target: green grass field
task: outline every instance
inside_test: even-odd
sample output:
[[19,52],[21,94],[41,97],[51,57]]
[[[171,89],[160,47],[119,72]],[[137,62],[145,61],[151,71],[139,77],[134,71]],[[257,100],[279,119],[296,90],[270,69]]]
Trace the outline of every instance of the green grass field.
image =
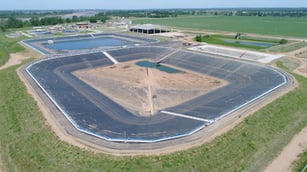
[[[90,152],[60,141],[48,125],[33,98],[28,94],[24,85],[20,80],[16,72],[18,65],[10,68],[0,71],[0,148],[1,155],[6,171],[66,171],[161,171],[235,171],[260,171],[268,162],[274,158],[291,139],[298,132],[307,125],[307,105],[305,101],[307,98],[307,79],[296,75],[295,76],[298,81],[300,86],[293,91],[272,103],[246,119],[240,124],[230,131],[214,140],[199,147],[184,151],[162,156],[115,157]],[[8,53],[13,49],[4,49]],[[282,66],[281,62],[277,65]]]
[[158,24],[176,27],[184,28],[188,28],[194,30],[228,31],[233,32],[253,33],[257,34],[272,35],[277,35],[299,37],[303,37],[307,38],[307,18],[298,18],[276,17],[262,17],[228,16],[178,16],[177,18],[173,18],[151,19],[148,18],[144,19],[133,19],[133,24],[143,24],[147,23]]
[[[304,152],[299,155],[299,159],[293,164],[293,169],[292,167],[293,171],[303,172],[302,171],[305,166],[307,166],[307,151]],[[306,171],[307,170],[303,171],[306,172]]]

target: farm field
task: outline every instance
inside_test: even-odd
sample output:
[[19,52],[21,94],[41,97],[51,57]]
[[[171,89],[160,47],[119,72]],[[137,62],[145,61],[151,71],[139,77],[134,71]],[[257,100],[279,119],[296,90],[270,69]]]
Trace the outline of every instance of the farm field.
[[[298,132],[307,125],[307,106],[304,102],[307,98],[307,79],[294,74],[299,83],[299,87],[247,118],[240,124],[230,131],[217,138],[213,141],[192,149],[168,155],[145,157],[141,156],[135,157],[113,157],[102,154],[98,154],[72,146],[60,140],[52,131],[46,122],[35,101],[27,92],[26,88],[17,75],[16,70],[19,66],[16,66],[0,71],[1,82],[0,87],[0,150],[5,171],[101,171],[101,169],[108,171],[223,171],[261,171],[282,149],[291,139]],[[11,50],[0,49],[9,54]],[[286,68],[281,62],[277,65]]]
[[240,16],[179,16],[176,18],[171,18],[155,19],[143,18],[141,19],[137,18],[133,19],[133,24],[144,24],[148,23],[155,24],[165,25],[174,27],[185,28],[193,30],[198,30],[221,31],[238,32],[259,34],[268,35],[288,36],[295,37],[307,37],[307,18],[268,17]]

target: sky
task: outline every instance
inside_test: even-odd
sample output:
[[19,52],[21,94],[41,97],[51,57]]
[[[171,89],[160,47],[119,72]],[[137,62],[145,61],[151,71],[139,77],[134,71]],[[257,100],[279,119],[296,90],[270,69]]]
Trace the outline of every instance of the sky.
[[0,10],[29,10],[33,9],[35,10],[58,9],[158,9],[165,8],[163,9],[176,8],[228,8],[249,7],[253,8],[272,7],[307,7],[307,0],[155,0],[151,1],[147,0],[0,0]]

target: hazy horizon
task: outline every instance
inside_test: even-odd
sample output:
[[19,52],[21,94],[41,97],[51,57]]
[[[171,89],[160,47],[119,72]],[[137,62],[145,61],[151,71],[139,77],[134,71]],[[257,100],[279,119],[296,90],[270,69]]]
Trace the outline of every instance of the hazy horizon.
[[147,1],[132,0],[128,1],[120,0],[107,1],[93,0],[67,0],[63,1],[57,0],[53,0],[50,4],[50,2],[35,0],[29,0],[25,1],[13,0],[8,1],[0,0],[1,2],[0,10],[75,10],[73,9],[80,10],[85,9],[89,10],[93,9],[94,10],[130,10],[153,9],[190,9],[213,8],[303,8],[307,7],[307,1],[295,0],[290,1],[276,0],[266,1],[268,0],[252,0],[248,1],[232,0],[218,0],[214,1],[200,0],[178,1],[171,0],[167,1],[163,0]]

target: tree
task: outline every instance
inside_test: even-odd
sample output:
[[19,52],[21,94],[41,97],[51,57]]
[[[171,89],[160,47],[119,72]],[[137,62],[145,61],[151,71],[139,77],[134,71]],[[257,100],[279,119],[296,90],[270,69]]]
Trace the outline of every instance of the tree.
[[197,43],[198,42],[202,42],[202,35],[197,35],[196,38]]
[[280,44],[284,44],[288,43],[288,40],[286,39],[281,39],[280,42]]
[[235,37],[235,39],[239,40],[241,38],[242,34],[243,33],[237,33]]
[[30,19],[30,23],[33,25],[31,26],[40,26],[41,24],[41,23],[38,17],[33,17]]
[[23,26],[23,22],[22,21],[17,19],[14,17],[9,17],[7,21],[8,28],[22,28]]
[[97,17],[93,16],[95,17],[90,17],[89,19],[90,23],[97,23]]
[[5,20],[0,19],[0,29],[2,32],[6,32],[7,28],[7,21]]
[[67,23],[71,23],[73,21],[69,18],[68,19],[67,17],[65,22]]
[[78,22],[79,21],[77,16],[73,16],[72,18],[72,22]]

